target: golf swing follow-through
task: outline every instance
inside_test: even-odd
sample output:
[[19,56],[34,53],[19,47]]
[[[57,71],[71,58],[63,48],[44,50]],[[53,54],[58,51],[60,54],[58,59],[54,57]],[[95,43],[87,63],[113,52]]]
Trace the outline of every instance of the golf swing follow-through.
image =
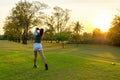
[[43,35],[44,29],[42,29],[36,28],[34,32],[34,37],[35,39],[33,47],[34,45],[34,66],[32,67],[37,68],[39,66],[36,65],[37,57],[37,51],[39,53],[45,65],[45,70],[48,70],[48,67],[46,59],[43,53],[43,51],[41,41],[43,37]]

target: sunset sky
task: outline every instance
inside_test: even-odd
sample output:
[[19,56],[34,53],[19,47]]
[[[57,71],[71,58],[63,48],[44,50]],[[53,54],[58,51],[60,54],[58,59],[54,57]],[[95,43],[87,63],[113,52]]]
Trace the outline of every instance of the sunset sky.
[[[90,32],[96,27],[100,28],[102,31],[106,31],[109,27],[109,24],[113,18],[116,13],[117,15],[118,11],[116,10],[120,9],[120,0],[36,0],[37,1],[43,2],[49,5],[50,7],[59,6],[65,9],[66,8],[71,10],[70,17],[71,15],[71,21],[79,21],[84,27],[85,25],[84,31]],[[10,11],[15,5],[18,1],[21,1],[19,0],[1,0],[0,3],[0,13],[1,11],[0,16],[0,34],[3,34],[3,30],[2,27],[3,27],[6,16],[8,16],[10,12]],[[30,2],[35,1],[35,0],[25,0]]]

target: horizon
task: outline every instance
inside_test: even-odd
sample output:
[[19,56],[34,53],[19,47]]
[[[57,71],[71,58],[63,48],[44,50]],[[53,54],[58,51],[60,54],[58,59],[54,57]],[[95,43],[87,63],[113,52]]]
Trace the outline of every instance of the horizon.
[[[84,27],[84,32],[92,32],[94,28],[99,28],[104,32],[108,30],[110,26],[110,23],[115,15],[117,14],[117,9],[120,7],[119,2],[120,4],[120,0],[105,0],[107,1],[101,0],[79,0],[81,1],[77,0],[73,0],[75,1],[69,0],[70,1],[66,0],[62,1],[58,0],[52,1],[54,0],[48,0],[50,1],[46,0],[42,1],[43,0],[35,0],[38,1],[48,4],[49,6],[53,8],[54,6],[58,6],[64,9],[66,9],[66,8],[71,10],[70,15],[71,21],[76,21],[74,22],[79,21]],[[15,7],[15,4],[19,2],[17,1],[21,1],[19,0],[15,0],[15,1],[13,0],[9,1],[7,0],[3,0],[5,1],[1,1],[0,4],[1,8],[0,6],[0,11],[2,12],[0,16],[0,25],[1,23],[0,30],[0,34],[3,34],[3,29],[2,29],[4,25],[5,18],[8,16],[9,16],[10,12],[13,7]],[[29,2],[35,1],[33,0],[25,0]]]

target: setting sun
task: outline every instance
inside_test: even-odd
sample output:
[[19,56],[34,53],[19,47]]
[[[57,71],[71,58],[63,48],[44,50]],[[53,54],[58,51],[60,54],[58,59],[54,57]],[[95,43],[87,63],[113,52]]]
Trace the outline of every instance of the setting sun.
[[101,31],[105,32],[109,30],[110,26],[111,19],[106,15],[100,15],[96,17],[93,21],[93,25],[96,29],[97,28],[101,29]]

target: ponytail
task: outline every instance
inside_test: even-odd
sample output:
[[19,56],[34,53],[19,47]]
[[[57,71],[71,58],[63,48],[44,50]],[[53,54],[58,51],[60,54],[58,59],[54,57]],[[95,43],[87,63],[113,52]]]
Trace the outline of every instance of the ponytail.
[[43,36],[44,29],[40,29],[40,36]]

